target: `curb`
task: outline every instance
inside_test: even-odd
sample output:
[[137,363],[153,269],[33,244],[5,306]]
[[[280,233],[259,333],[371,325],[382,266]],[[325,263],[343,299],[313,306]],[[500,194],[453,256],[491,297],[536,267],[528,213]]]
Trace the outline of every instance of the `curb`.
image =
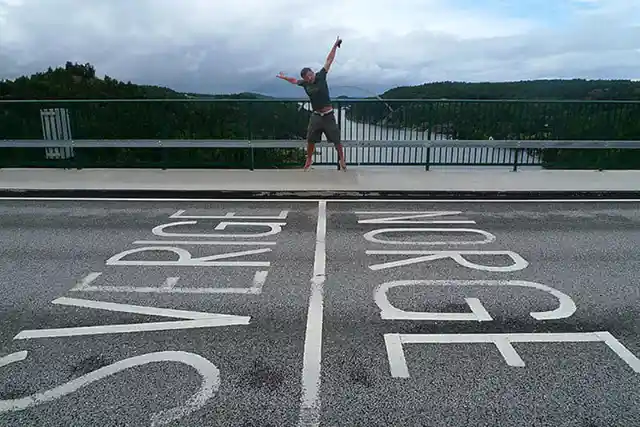
[[478,200],[553,199],[640,199],[640,191],[609,191],[605,190],[587,191],[580,190],[572,191],[568,190],[506,191],[330,191],[235,191],[213,190],[116,190],[98,189],[94,190],[76,189],[0,189],[0,198],[111,198],[134,199],[178,199],[182,198],[199,199],[305,199],[313,198],[322,199],[352,199],[357,198],[370,199],[463,200]]

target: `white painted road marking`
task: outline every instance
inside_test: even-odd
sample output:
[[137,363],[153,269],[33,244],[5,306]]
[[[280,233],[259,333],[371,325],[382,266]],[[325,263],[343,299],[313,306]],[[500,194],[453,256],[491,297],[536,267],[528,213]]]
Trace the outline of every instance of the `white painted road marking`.
[[158,236],[165,237],[191,237],[214,238],[256,238],[265,237],[278,234],[282,231],[282,227],[287,224],[284,222],[264,223],[260,222],[230,222],[224,221],[219,223],[213,230],[225,230],[231,226],[254,226],[269,227],[270,231],[259,233],[246,233],[238,234],[216,233],[209,234],[197,233],[168,233],[163,230],[166,228],[184,225],[194,225],[198,223],[198,221],[183,221],[159,225],[152,229],[152,233]]
[[53,304],[78,307],[117,312],[129,313],[153,316],[195,320],[204,319],[220,318],[225,317],[231,319],[237,318],[232,315],[211,314],[213,313],[190,311],[161,308],[106,302],[62,297],[51,302]]
[[[477,270],[493,272],[513,272],[521,270],[525,268],[530,264],[518,254],[512,251],[425,251],[403,250],[367,250],[366,255],[424,255],[416,257],[397,261],[371,265],[369,268],[374,271],[432,261],[450,258],[459,264],[465,267]],[[506,266],[490,266],[474,263],[466,259],[463,255],[476,255],[507,256],[511,258],[513,263]]]
[[386,282],[380,285],[375,289],[374,299],[381,312],[381,318],[385,320],[427,320],[440,321],[444,320],[453,321],[489,321],[493,320],[479,300],[475,298],[465,298],[472,312],[468,313],[445,313],[411,312],[398,309],[389,302],[387,295],[388,290],[395,287],[419,286],[455,286],[466,287],[473,286],[496,287],[520,287],[537,289],[549,293],[558,299],[558,309],[541,312],[531,312],[530,316],[537,320],[554,320],[567,318],[573,315],[577,308],[575,303],[571,297],[549,286],[534,282],[515,280],[406,280]]
[[209,245],[216,246],[240,246],[263,245],[276,245],[277,242],[273,241],[201,241],[190,241],[146,240],[140,240],[132,242],[133,244],[142,245],[153,245],[151,246],[160,245],[201,245],[205,246]]
[[71,291],[83,291],[91,287],[91,284],[103,273],[99,272],[92,272],[80,280],[76,285]]
[[[364,238],[370,242],[377,243],[399,245],[473,245],[490,243],[496,241],[496,236],[484,230],[456,228],[388,228],[384,229],[378,229],[370,231],[364,234]],[[480,234],[486,238],[480,241],[403,241],[381,240],[374,237],[384,233],[393,233],[391,232],[415,233],[419,232],[434,233],[463,233]]]
[[196,215],[192,216],[184,215],[185,210],[180,210],[170,216],[170,218],[198,219],[226,219],[230,218],[237,219],[250,219],[271,220],[286,219],[288,215],[289,211],[287,210],[283,210],[276,216],[236,216],[236,212],[230,212],[224,215],[202,216]]
[[245,325],[249,324],[250,316],[244,316],[177,310],[97,301],[66,298],[58,298],[51,303],[56,304],[113,311],[183,319],[193,319],[186,321],[154,322],[145,323],[108,325],[30,330],[24,330],[13,338],[16,340],[61,337],[123,333],[202,328],[224,326]]
[[[210,267],[217,266],[240,267],[270,267],[270,261],[219,261],[219,260],[259,254],[271,252],[271,248],[254,249],[245,251],[239,251],[200,257],[192,257],[191,253],[183,248],[166,246],[148,246],[146,247],[136,248],[124,251],[114,255],[106,261],[106,265],[125,266],[170,266],[193,267]],[[146,252],[156,252],[171,252],[178,255],[178,260],[169,261],[151,260],[122,260],[127,256],[135,253]]]
[[[196,354],[180,351],[166,351],[162,352],[150,353],[122,360],[89,373],[50,390],[18,399],[0,400],[0,413],[25,410],[25,409],[58,399],[92,383],[134,367],[142,366],[150,363],[167,362],[181,363],[192,367],[199,373],[202,379],[199,390],[184,403],[169,409],[153,413],[151,417],[151,426],[162,426],[170,423],[194,412],[202,407],[213,397],[220,387],[220,373],[217,367],[208,360]],[[1,360],[11,360],[11,363],[25,359],[28,353],[24,351],[7,356]]]
[[298,423],[299,426],[320,426],[321,406],[320,392],[321,376],[322,336],[323,320],[323,288],[325,280],[326,266],[326,236],[327,206],[326,201],[319,201],[318,206],[318,213],[313,276],[311,280],[311,291],[309,302],[304,349],[302,378],[301,383],[302,387],[301,404]]
[[70,292],[100,292],[123,293],[155,293],[160,294],[164,293],[183,294],[245,294],[256,295],[261,294],[268,275],[267,269],[255,272],[251,287],[239,288],[193,287],[176,287],[173,279],[179,279],[176,277],[166,279],[172,279],[172,283],[165,282],[164,286],[154,287],[118,286],[93,286],[92,283],[103,273],[97,272],[91,273],[80,281]]
[[179,281],[179,277],[167,277],[165,283],[162,287],[163,290],[170,290],[174,288],[178,282]]
[[34,330],[24,330],[13,338],[16,340],[65,337],[78,336],[144,332],[189,329],[208,328],[221,326],[242,325],[249,324],[248,320],[239,319],[234,321],[225,318],[219,319],[209,319],[182,321],[158,322],[153,322],[133,324],[126,324],[98,326],[44,329]]
[[382,211],[376,212],[365,211],[363,212],[355,212],[356,215],[395,215],[390,217],[359,220],[358,224],[474,224],[477,222],[473,220],[456,220],[452,219],[444,220],[426,220],[414,221],[410,219],[427,218],[434,218],[444,216],[458,215],[462,213],[461,211],[437,211],[415,212]]
[[0,358],[0,368],[16,362],[24,360],[27,357],[28,353],[27,351],[21,351],[19,352],[13,353],[7,356]]
[[509,366],[524,367],[525,363],[513,347],[511,343],[533,343],[537,342],[552,343],[569,342],[573,343],[584,342],[603,342],[621,358],[635,373],[640,373],[640,360],[634,355],[611,334],[604,332],[564,333],[515,333],[493,334],[384,334],[391,375],[395,378],[410,378],[402,344],[455,344],[464,343],[468,344],[487,343],[494,343]]

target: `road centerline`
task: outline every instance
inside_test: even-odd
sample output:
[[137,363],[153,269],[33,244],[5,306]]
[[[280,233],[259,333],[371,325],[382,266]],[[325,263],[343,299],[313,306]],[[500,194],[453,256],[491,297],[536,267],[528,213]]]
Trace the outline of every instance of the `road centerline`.
[[320,422],[321,407],[320,392],[323,315],[323,289],[325,280],[326,262],[326,209],[327,201],[318,201],[318,212],[313,274],[311,281],[311,290],[309,300],[303,359],[303,365],[301,382],[302,388],[298,426],[318,426]]

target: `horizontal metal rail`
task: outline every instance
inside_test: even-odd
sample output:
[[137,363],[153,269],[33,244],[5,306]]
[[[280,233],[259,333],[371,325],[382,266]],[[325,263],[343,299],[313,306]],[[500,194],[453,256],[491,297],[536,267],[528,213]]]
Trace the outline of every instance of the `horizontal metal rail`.
[[249,140],[180,140],[176,139],[164,140],[139,139],[133,140],[108,139],[100,140],[86,139],[62,140],[0,140],[0,148],[31,148],[54,147],[98,148],[245,148],[249,147]]
[[[130,98],[118,99],[112,98],[98,99],[11,99],[0,99],[0,104],[69,104],[148,103],[236,103],[240,104],[245,103],[263,104],[276,103],[309,103],[308,98],[301,97],[281,98],[224,98],[202,97],[188,97],[182,98]],[[618,104],[640,105],[640,100],[600,99],[492,99],[454,98],[373,98],[336,98],[332,102],[347,105],[353,103],[380,103],[384,102],[399,103],[419,103],[423,104],[436,103],[489,104],[493,103],[498,104]]]
[[[32,139],[20,139],[16,140],[0,140],[0,148],[33,148],[56,147],[95,148],[247,148],[301,148],[307,145],[305,140],[240,140],[195,139],[188,140],[174,139],[157,140],[143,139],[128,140],[112,139],[97,140],[91,139],[56,140]],[[405,147],[413,147],[432,148],[439,147],[462,148],[486,148],[537,149],[640,149],[640,140],[612,140],[608,141],[596,140],[576,140],[572,141],[552,140],[428,140],[422,141],[414,140],[370,141],[364,140],[344,140],[342,145],[357,147],[380,147],[384,148]],[[323,140],[318,146],[334,146]]]

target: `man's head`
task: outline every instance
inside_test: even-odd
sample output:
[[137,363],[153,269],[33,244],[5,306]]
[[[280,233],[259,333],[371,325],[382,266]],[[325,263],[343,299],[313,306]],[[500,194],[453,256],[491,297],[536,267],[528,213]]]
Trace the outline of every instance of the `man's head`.
[[309,83],[313,82],[315,78],[315,74],[310,67],[306,67],[302,69],[300,74],[301,74],[302,79]]

